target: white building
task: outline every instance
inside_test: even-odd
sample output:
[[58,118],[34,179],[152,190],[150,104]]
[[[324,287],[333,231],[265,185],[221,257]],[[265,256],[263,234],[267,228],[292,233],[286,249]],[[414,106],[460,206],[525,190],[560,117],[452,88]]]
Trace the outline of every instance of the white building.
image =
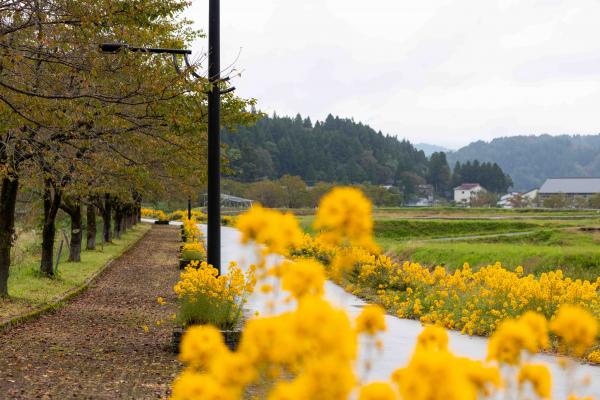
[[537,188],[526,192],[514,192],[503,195],[500,199],[497,204],[500,207],[504,208],[525,207],[530,207],[535,205],[537,200],[538,192],[539,191]]
[[486,190],[482,186],[477,183],[464,183],[459,186],[454,188],[454,201],[458,204],[469,204],[472,198],[473,198],[480,192]]

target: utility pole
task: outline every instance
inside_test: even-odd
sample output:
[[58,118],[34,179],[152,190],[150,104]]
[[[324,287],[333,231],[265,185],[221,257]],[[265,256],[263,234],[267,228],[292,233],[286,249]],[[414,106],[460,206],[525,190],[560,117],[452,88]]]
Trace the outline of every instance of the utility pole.
[[221,92],[219,88],[220,74],[220,0],[209,0],[209,31],[208,38],[209,42],[208,57],[209,68],[208,72],[209,80],[212,84],[211,90],[208,97],[208,197],[207,212],[208,216],[207,227],[207,262],[221,273],[220,194],[220,99]]

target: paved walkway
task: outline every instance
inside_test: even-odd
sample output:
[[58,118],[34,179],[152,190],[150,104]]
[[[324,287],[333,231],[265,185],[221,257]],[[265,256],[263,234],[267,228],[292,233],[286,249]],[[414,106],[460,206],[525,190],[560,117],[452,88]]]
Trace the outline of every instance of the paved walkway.
[[[167,323],[156,326],[156,321],[167,320],[175,312],[173,286],[178,279],[177,250],[180,243],[179,231],[172,227],[154,226],[143,239],[110,266],[86,292],[76,297],[59,310],[18,326],[0,334],[0,399],[137,399],[166,398],[170,385],[179,368],[179,364],[170,348],[172,325]],[[170,303],[161,307],[157,302],[158,295],[166,298]],[[144,332],[143,326],[148,326],[148,332]]]

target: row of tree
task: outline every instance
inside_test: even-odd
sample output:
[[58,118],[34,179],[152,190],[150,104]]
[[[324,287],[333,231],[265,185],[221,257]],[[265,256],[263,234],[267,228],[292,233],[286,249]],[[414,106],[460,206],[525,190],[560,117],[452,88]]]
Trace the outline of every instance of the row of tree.
[[436,193],[451,195],[451,189],[463,183],[478,183],[492,193],[506,193],[513,183],[509,175],[505,174],[497,164],[487,162],[481,163],[477,160],[464,163],[456,162],[452,172],[447,161],[446,154],[442,152],[435,152],[430,156],[428,173],[427,178],[428,182],[434,186]]
[[[332,189],[335,185],[334,183],[318,182],[314,185],[309,187],[301,177],[285,175],[278,180],[264,180],[246,183],[228,179],[223,181],[223,192],[233,195],[254,200],[267,207],[282,208],[313,208],[317,206],[321,197]],[[386,188],[379,185],[361,184],[352,185],[359,188],[377,206],[400,206],[403,201],[403,196],[397,188]]]
[[252,126],[241,127],[234,132],[224,132],[223,139],[228,147],[227,152],[233,176],[240,181],[249,182],[265,179],[277,179],[285,175],[298,176],[312,185],[319,181],[345,183],[365,183],[389,185],[401,179],[403,173],[412,173],[421,177],[427,168],[427,159],[424,153],[415,149],[407,140],[400,141],[395,137],[384,135],[361,123],[329,115],[324,121],[313,122],[308,118],[302,118],[299,114],[294,118],[274,116],[265,117]]
[[443,152],[433,153],[429,159],[407,141],[384,135],[361,123],[329,115],[324,121],[314,122],[298,114],[295,118],[274,116],[261,118],[255,125],[241,127],[234,132],[225,132],[224,141],[227,145],[227,154],[230,161],[230,176],[242,182],[253,182],[261,180],[275,180],[287,175],[300,177],[310,185],[320,182],[337,182],[343,184],[387,185],[397,187],[403,198],[408,200],[417,194],[419,185],[429,183],[433,185],[438,196],[450,197],[452,187],[464,182],[478,182],[492,192],[505,193],[512,184],[510,177],[503,172],[497,164],[473,162],[457,163],[452,171]]
[[[181,15],[189,3],[181,0],[140,0],[135,2],[100,0],[23,0],[2,2],[0,10],[0,179],[2,184],[0,198],[0,297],[9,295],[7,285],[16,225],[16,207],[19,197],[31,197],[42,204],[42,251],[40,269],[45,276],[54,276],[53,257],[57,215],[61,209],[72,219],[70,260],[80,260],[83,221],[87,220],[87,247],[93,249],[96,229],[95,216],[100,213],[104,222],[104,240],[110,241],[113,229],[117,236],[138,217],[141,199],[151,200],[169,191],[186,196],[205,183],[206,137],[206,92],[211,88],[206,79],[191,79],[188,68],[180,74],[174,69],[170,58],[126,51],[109,55],[99,53],[98,44],[105,42],[127,42],[150,47],[186,47],[199,35]],[[223,117],[225,124],[235,127],[257,117],[244,111],[251,103],[228,94],[223,97]]]

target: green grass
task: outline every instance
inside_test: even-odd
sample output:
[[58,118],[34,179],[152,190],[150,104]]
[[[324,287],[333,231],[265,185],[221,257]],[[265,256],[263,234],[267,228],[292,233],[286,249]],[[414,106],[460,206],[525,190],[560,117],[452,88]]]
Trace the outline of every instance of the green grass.
[[375,216],[379,215],[400,214],[408,216],[414,215],[417,216],[458,216],[462,215],[469,216],[482,216],[486,215],[499,216],[565,216],[569,217],[578,216],[596,216],[600,215],[600,210],[561,209],[527,208],[516,209],[494,208],[473,208],[451,207],[378,207],[373,210]]
[[490,220],[408,220],[398,219],[392,220],[388,219],[386,220],[376,220],[374,229],[376,233],[376,238],[380,239],[397,240],[409,240],[417,238],[437,238],[486,234],[527,231],[538,228],[540,224],[522,221]]
[[397,254],[399,259],[415,261],[425,265],[443,265],[452,270],[460,267],[467,261],[472,267],[476,268],[500,261],[505,267],[512,269],[519,265],[523,266],[526,272],[537,275],[550,270],[561,269],[566,275],[575,279],[586,279],[595,281],[600,275],[600,233],[584,233],[572,228],[567,230],[541,230],[529,235],[446,242],[409,242],[392,244],[388,243],[385,248],[393,253]]
[[97,250],[91,251],[83,251],[81,255],[82,262],[76,263],[67,262],[68,252],[66,245],[63,250],[56,277],[52,279],[39,275],[39,238],[27,233],[21,240],[15,254],[17,256],[15,265],[11,266],[8,284],[9,288],[9,300],[0,300],[0,319],[18,315],[34,307],[51,303],[66,292],[80,285],[109,261],[119,256],[134,242],[150,229],[150,225],[144,224],[139,224],[129,230],[119,240],[115,239],[112,244],[97,244]]
[[[468,209],[435,207],[423,209],[399,208],[374,208],[374,233],[376,241],[387,252],[397,255],[397,259],[414,261],[428,266],[443,265],[450,269],[460,268],[467,261],[474,269],[500,261],[507,268],[523,266],[526,272],[538,275],[544,272],[560,268],[568,277],[595,280],[600,276],[600,233],[582,232],[579,227],[600,227],[600,217],[596,211],[521,209],[517,210],[495,209]],[[302,215],[298,217],[301,226],[307,233],[314,234],[312,227],[314,215]],[[502,236],[464,239],[469,236],[502,235],[514,232],[526,233],[519,236]],[[449,241],[435,241],[436,238],[455,238]]]
[[306,233],[313,234],[314,232],[312,225],[314,221],[314,215],[295,215],[298,220],[300,224],[300,226]]

